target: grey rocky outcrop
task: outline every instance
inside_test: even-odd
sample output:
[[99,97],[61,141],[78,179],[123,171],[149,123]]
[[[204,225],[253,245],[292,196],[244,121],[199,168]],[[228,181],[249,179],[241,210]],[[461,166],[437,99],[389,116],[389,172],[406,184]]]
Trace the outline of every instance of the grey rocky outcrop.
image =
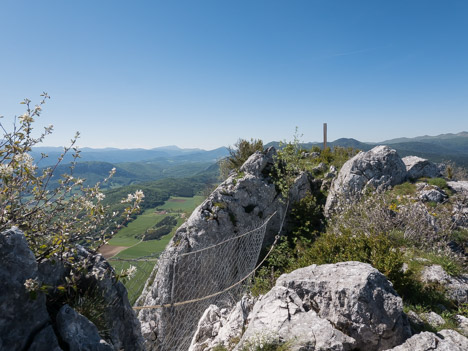
[[419,200],[423,202],[432,202],[441,203],[447,200],[448,196],[443,190],[436,186],[424,184],[425,183],[419,183],[418,185],[420,189],[418,189],[417,195]]
[[249,316],[256,301],[253,297],[246,295],[234,306],[232,310],[218,308],[216,305],[210,305],[203,314],[199,322],[190,347],[188,351],[196,351],[209,350],[221,345],[227,348],[232,348],[241,337],[245,327],[249,322]]
[[401,159],[406,167],[407,172],[407,176],[409,180],[415,180],[423,177],[434,178],[442,176],[442,167],[426,159],[420,157],[414,156],[408,156]]
[[468,181],[449,181],[447,183],[450,188],[455,191],[455,192],[464,194],[468,196]]
[[127,291],[124,285],[110,274],[114,270],[101,254],[93,254],[87,251],[83,247],[78,247],[78,255],[81,260],[86,260],[88,263],[87,269],[89,274],[83,278],[81,284],[85,287],[92,287],[105,307],[102,311],[110,341],[115,350],[131,350],[138,351],[144,349],[144,340],[142,336],[140,323],[128,299]]
[[460,334],[452,330],[443,330],[436,334],[429,332],[423,332],[415,335],[402,344],[386,351],[459,351],[464,351],[468,350],[468,339]]
[[439,284],[445,288],[445,294],[448,299],[455,301],[460,304],[468,303],[468,274],[463,274],[456,277],[451,276],[445,272],[442,266],[438,265],[432,265],[424,268],[421,273],[421,281],[428,283],[435,283]]
[[337,328],[356,340],[358,348],[369,350],[380,350],[400,344],[411,335],[408,319],[403,312],[403,302],[384,275],[370,265],[359,262],[343,262],[341,263],[306,267],[280,277],[277,282],[276,286],[283,286],[298,292],[301,299],[308,301],[311,309],[315,310],[321,318],[327,319]]
[[97,327],[85,317],[78,313],[69,306],[64,304],[58,313],[56,319],[57,328],[62,340],[68,345],[70,351],[92,350],[95,351],[110,351],[115,350],[104,340],[103,340],[99,334]]
[[[211,350],[217,345],[232,346],[233,342],[237,343],[235,351],[263,342],[285,342],[291,350],[351,350],[355,349],[368,350],[383,350],[403,343],[411,334],[409,322],[402,310],[402,301],[386,278],[370,265],[358,262],[343,262],[338,264],[314,265],[282,275],[277,281],[276,286],[256,302],[250,314],[237,319],[239,323],[229,323],[229,318],[225,318],[216,306],[212,306],[204,313],[204,319],[200,321],[196,336],[192,342],[191,351]],[[223,329],[230,329],[230,333],[225,333]],[[243,335],[239,342],[239,335]]]
[[[257,227],[273,215],[266,228],[264,245],[271,243],[278,232],[287,207],[287,201],[283,201],[270,176],[274,161],[275,149],[270,148],[263,152],[257,152],[249,158],[237,173],[233,172],[192,214],[189,218],[177,231],[162,256],[169,259],[160,259],[154,282],[142,294],[137,303],[145,305],[156,305],[186,300],[188,296],[182,296],[172,289],[173,282],[174,258],[184,254],[208,247],[247,232]],[[162,347],[159,343],[162,339],[175,338],[168,330],[175,330],[174,319],[169,309],[144,309],[139,314],[143,333],[150,349],[158,349]],[[233,279],[242,273],[229,256],[225,257],[221,254],[212,263],[204,262],[204,269],[193,273],[190,279],[197,281],[211,281],[198,289],[192,286],[191,296],[205,296],[220,290],[221,281],[212,281],[219,267],[223,267]],[[188,347],[201,315],[211,302],[204,301],[209,304],[202,308],[200,314],[190,312],[177,326],[178,330],[188,328],[193,329],[187,337],[176,336],[180,343]],[[290,192],[290,202],[294,203],[311,191],[311,178],[307,173],[300,174]],[[181,267],[180,260],[176,264]]]
[[[0,350],[60,350],[59,341],[65,346],[75,350],[96,349],[83,346],[90,340],[95,340],[96,327],[83,316],[67,319],[63,313],[64,309],[56,316],[51,317],[46,306],[51,301],[61,301],[62,296],[55,291],[49,291],[47,303],[45,295],[40,292],[36,292],[37,296],[33,299],[25,288],[24,282],[28,279],[35,279],[40,284],[51,286],[57,286],[63,284],[69,271],[60,261],[45,260],[38,265],[34,256],[28,246],[23,233],[15,228],[0,234],[0,255],[2,262],[0,269],[0,276],[3,286],[0,293]],[[106,349],[119,350],[143,350],[143,339],[141,335],[139,322],[128,301],[125,287],[110,276],[112,268],[100,255],[91,254],[82,248],[78,248],[78,259],[87,263],[88,276],[80,278],[77,283],[84,290],[92,290],[102,305],[102,314],[106,324],[110,345]],[[88,326],[81,329],[80,340],[75,339],[75,346],[67,345],[65,334],[56,334],[55,330],[68,331],[72,335],[76,330],[76,323],[68,324],[72,320],[79,320],[81,324]],[[79,315],[68,307],[70,314],[74,316]],[[94,330],[90,335],[85,334]],[[53,304],[53,309],[58,308]]]
[[270,342],[283,342],[288,344],[288,348],[292,350],[314,349],[321,350],[353,350],[356,346],[356,340],[334,327],[327,319],[321,318],[317,312],[312,309],[308,300],[300,297],[297,292],[292,289],[282,286],[276,286],[255,304],[248,326],[241,340],[235,350],[241,350],[250,345],[252,349],[259,344]]
[[[46,296],[39,292],[35,298],[31,297],[24,284],[27,279],[38,279],[37,264],[34,255],[30,250],[22,232],[15,227],[0,234],[0,256],[1,260],[0,273],[0,350],[25,350],[29,349],[42,350],[58,350],[58,342],[53,332],[49,315],[46,308]],[[46,346],[42,343],[46,341]]]
[[395,150],[385,146],[378,146],[368,151],[359,153],[344,164],[331,186],[325,207],[325,214],[330,215],[338,204],[343,201],[352,202],[360,198],[367,190],[378,191],[385,190],[393,186],[404,182],[407,176],[406,166],[405,165]]
[[421,317],[431,326],[435,328],[437,328],[445,324],[445,320],[438,314],[432,311],[428,312],[425,312],[420,314]]

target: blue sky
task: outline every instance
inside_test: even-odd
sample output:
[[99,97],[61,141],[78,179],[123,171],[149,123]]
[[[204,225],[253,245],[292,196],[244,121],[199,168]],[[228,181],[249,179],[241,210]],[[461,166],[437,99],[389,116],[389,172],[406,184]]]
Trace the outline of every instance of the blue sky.
[[42,91],[47,91],[52,98],[44,110],[41,123],[55,125],[55,133],[45,141],[45,145],[65,145],[78,129],[81,133],[80,145],[93,147],[148,148],[169,145],[210,149],[235,143],[238,138],[260,138],[266,141],[292,139],[296,125],[304,141],[321,141],[322,123],[328,122],[329,140],[348,136],[363,141],[378,141],[403,136],[410,137],[468,130],[468,1],[395,0],[389,1],[314,0],[292,1],[257,0],[235,1],[212,0],[170,1],[67,0],[43,1],[1,0],[0,5],[0,112],[7,119],[22,114],[21,100],[27,97],[37,102]]

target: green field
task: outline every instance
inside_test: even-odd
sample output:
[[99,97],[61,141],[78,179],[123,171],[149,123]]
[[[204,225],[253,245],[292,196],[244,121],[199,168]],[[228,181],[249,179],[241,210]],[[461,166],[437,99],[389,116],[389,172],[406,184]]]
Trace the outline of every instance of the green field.
[[[172,197],[163,205],[156,208],[147,209],[133,221],[123,228],[110,240],[109,245],[124,246],[129,247],[108,260],[118,273],[132,265],[137,267],[136,275],[132,279],[123,281],[127,289],[130,302],[134,303],[137,297],[141,292],[146,280],[151,272],[155,262],[153,261],[137,260],[143,257],[151,255],[156,256],[163,251],[173,236],[178,227],[185,222],[185,218],[178,218],[177,224],[170,234],[164,236],[158,240],[141,241],[134,236],[144,232],[149,228],[153,226],[164,218],[171,215],[179,215],[184,212],[186,219],[194,209],[204,200],[204,196],[195,196],[190,198],[186,197]],[[162,215],[160,211],[168,211]]]
[[179,218],[177,224],[174,228],[171,233],[164,236],[158,240],[152,240],[139,242],[135,245],[124,250],[119,253],[116,257],[121,258],[137,258],[145,256],[152,255],[162,252],[174,234],[177,229],[185,220]]
[[176,211],[182,211],[189,215],[198,205],[202,203],[205,197],[196,195],[190,198],[184,197],[172,197],[166,201],[164,205],[157,207],[161,210]]
[[110,245],[123,246],[131,246],[137,244],[140,240],[134,236],[145,232],[149,228],[150,228],[167,216],[155,213],[156,209],[154,208],[152,209],[147,209],[134,220],[125,227],[120,230],[109,242]]

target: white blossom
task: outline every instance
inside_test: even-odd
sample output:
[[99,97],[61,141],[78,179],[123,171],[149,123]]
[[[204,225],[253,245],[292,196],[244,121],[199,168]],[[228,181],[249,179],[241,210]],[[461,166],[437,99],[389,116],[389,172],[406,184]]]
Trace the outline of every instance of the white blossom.
[[39,282],[37,278],[33,279],[30,278],[25,281],[24,285],[27,291],[31,292],[36,291],[39,289]]
[[136,266],[130,265],[130,267],[126,269],[121,271],[121,276],[126,277],[129,279],[133,278],[136,273],[137,269]]
[[140,201],[145,197],[143,191],[141,190],[137,190],[134,195],[135,200]]
[[32,168],[34,167],[33,163],[33,159],[29,154],[25,153],[20,153],[22,154],[16,154],[13,158],[15,161],[27,168]]
[[31,123],[35,120],[27,113],[24,113],[24,114],[18,117],[19,121],[22,123]]
[[8,177],[12,175],[14,170],[10,165],[4,164],[0,164],[0,177]]
[[99,193],[96,194],[96,198],[99,202],[100,201],[104,200],[105,196],[104,194],[99,192]]
[[83,202],[83,204],[86,209],[93,209],[95,206],[91,201],[87,200]]

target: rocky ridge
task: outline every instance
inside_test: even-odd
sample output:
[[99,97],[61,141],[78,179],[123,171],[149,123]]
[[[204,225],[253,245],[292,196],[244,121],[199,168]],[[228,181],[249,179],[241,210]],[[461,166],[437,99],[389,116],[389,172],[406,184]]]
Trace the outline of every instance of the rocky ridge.
[[23,233],[15,227],[10,230],[0,233],[0,254],[2,264],[0,268],[0,276],[3,286],[0,292],[0,350],[30,350],[41,351],[51,350],[55,351],[64,350],[143,350],[143,342],[138,321],[128,301],[126,288],[110,276],[111,266],[99,255],[94,255],[81,248],[79,253],[80,259],[89,261],[88,270],[91,274],[82,283],[89,287],[94,287],[94,291],[102,301],[103,317],[106,321],[107,335],[103,338],[95,325],[68,305],[63,305],[55,314],[50,301],[59,301],[62,295],[52,290],[47,296],[39,291],[35,297],[26,291],[25,282],[29,279],[33,279],[44,284],[56,286],[63,282],[67,269],[59,262],[46,261],[38,265],[33,254],[30,250]]
[[[192,214],[189,218],[177,231],[162,256],[172,258],[207,247],[237,236],[257,227],[267,219],[271,217],[267,225],[263,246],[270,244],[279,231],[288,203],[282,199],[270,176],[276,151],[272,147],[263,153],[257,152],[247,160],[238,173],[231,174]],[[195,330],[197,322],[202,315],[205,306],[199,314],[189,313],[174,325],[173,312],[166,309],[144,309],[139,314],[143,334],[147,341],[148,348],[157,350],[162,347],[157,340],[182,338],[173,334],[186,328]],[[144,305],[154,305],[182,301],[187,298],[174,292],[171,288],[173,284],[174,261],[170,259],[161,259],[159,263],[153,284],[145,290],[137,303]],[[220,265],[233,271],[229,276],[238,275],[238,268],[229,261],[229,257],[219,257],[217,261],[206,264],[203,270],[190,274],[193,281],[206,281],[210,272],[218,271]],[[306,173],[302,173],[297,178],[290,192],[290,202],[294,203],[307,194],[315,186],[313,178]],[[192,288],[191,296],[205,296],[211,294],[206,289],[206,284]],[[186,341],[188,347],[193,333],[191,333]],[[217,283],[211,283],[214,289]]]
[[[293,350],[467,350],[468,339],[455,331],[443,330],[438,333],[424,332],[413,336],[407,314],[402,312],[402,302],[385,276],[367,264],[356,262],[343,262],[338,264],[305,267],[280,277],[272,290],[257,299],[245,296],[233,306],[222,302],[210,305],[199,314],[189,315],[183,321],[194,329],[186,348],[193,351],[210,350],[221,345],[238,350],[266,341],[285,342]],[[89,261],[89,275],[85,284],[96,286],[106,303],[105,316],[111,323],[105,340],[91,322],[66,304],[52,315],[47,309],[46,297],[40,292],[36,299],[31,299],[24,286],[25,279],[36,279],[54,286],[64,278],[67,268],[47,261],[37,265],[22,233],[15,228],[0,234],[0,255],[3,265],[0,276],[6,287],[0,292],[0,349],[15,350],[140,350],[144,349],[140,328],[140,321],[148,350],[163,350],[158,341],[170,328],[172,314],[170,309],[144,309],[137,318],[127,300],[125,288],[108,277],[109,265],[100,255],[93,255],[81,248],[78,254],[81,259]],[[275,213],[267,227],[263,246],[268,245],[279,231],[281,220],[288,209],[286,201],[282,201],[270,177],[274,150],[269,148],[265,153],[257,153],[251,156],[238,173],[233,174],[214,191],[177,232],[165,253],[169,258],[203,249],[251,229]],[[327,213],[338,211],[343,197],[352,202],[368,191],[384,190],[417,176],[439,176],[442,168],[423,159],[411,158],[400,159],[396,152],[387,147],[377,147],[367,153],[360,153],[344,165],[333,181],[327,203]],[[173,302],[173,260],[161,260],[153,282],[149,281],[138,303],[146,305]],[[427,282],[445,286],[449,298],[464,304],[468,295],[468,283],[465,279],[451,277],[438,266],[429,266],[422,273]],[[290,194],[290,202],[296,202],[309,192],[320,188],[321,183],[306,172],[298,176]],[[444,201],[446,194],[441,188],[423,186],[417,191],[421,201]],[[468,206],[462,204],[453,217],[458,226],[467,227]],[[447,182],[451,190],[460,194],[468,194],[468,182]],[[460,329],[468,328],[466,317],[458,316]],[[438,317],[435,313],[422,318],[438,323]],[[212,264],[229,266],[222,257]],[[326,178],[332,178],[336,171],[330,169]],[[198,296],[206,295],[206,290],[200,290]],[[413,320],[421,317],[411,312]],[[319,172],[327,172],[322,165]],[[194,279],[203,280],[202,274]]]

